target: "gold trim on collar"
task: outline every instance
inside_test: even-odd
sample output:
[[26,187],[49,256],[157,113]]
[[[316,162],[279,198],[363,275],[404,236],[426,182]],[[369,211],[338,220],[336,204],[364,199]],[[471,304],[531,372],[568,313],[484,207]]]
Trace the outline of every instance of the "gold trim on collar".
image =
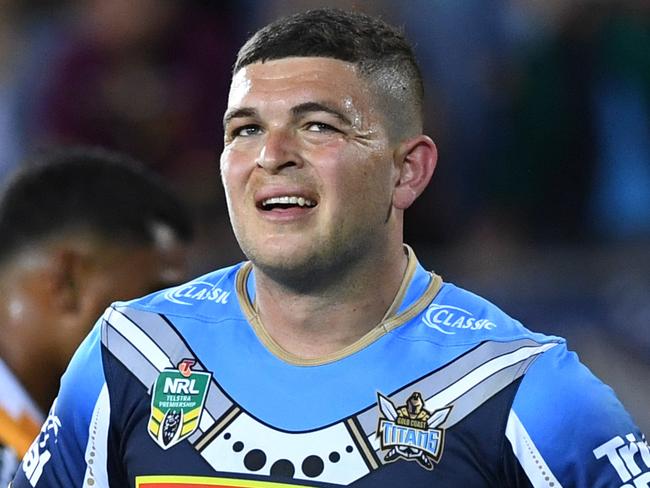
[[262,323],[253,303],[248,295],[246,284],[252,269],[252,262],[246,262],[239,270],[236,277],[236,290],[238,299],[243,312],[260,340],[269,351],[286,362],[300,366],[316,366],[333,362],[355,353],[369,345],[384,335],[409,321],[419,314],[436,296],[442,285],[442,278],[433,272],[429,272],[431,279],[424,293],[404,311],[395,315],[403,300],[417,268],[417,260],[413,251],[408,245],[404,245],[408,258],[407,267],[399,289],[393,301],[381,322],[363,336],[353,343],[337,351],[318,358],[303,358],[285,350],[269,335]]
[[402,281],[394,299],[382,319],[380,323],[385,321],[396,313],[403,300],[406,293],[417,268],[417,261],[414,252],[410,246],[404,244],[404,249],[407,256],[407,266]]

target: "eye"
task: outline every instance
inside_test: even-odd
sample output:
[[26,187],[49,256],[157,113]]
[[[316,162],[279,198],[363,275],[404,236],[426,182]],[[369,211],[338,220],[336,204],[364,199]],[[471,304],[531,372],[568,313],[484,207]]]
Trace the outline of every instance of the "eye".
[[305,125],[307,131],[314,132],[340,132],[339,130],[332,126],[328,124],[320,122],[310,122]]
[[252,136],[257,135],[261,132],[261,126],[250,124],[239,127],[234,128],[230,133],[232,138],[239,137],[248,137]]

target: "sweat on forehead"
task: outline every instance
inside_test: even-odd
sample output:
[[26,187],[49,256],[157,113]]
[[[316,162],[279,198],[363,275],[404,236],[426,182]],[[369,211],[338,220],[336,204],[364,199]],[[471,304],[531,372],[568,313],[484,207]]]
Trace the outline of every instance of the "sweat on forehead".
[[294,57],[259,63],[254,63],[245,67],[234,75],[229,95],[228,108],[224,117],[224,127],[236,118],[249,117],[255,118],[261,116],[258,110],[261,106],[272,107],[282,107],[296,120],[317,112],[326,113],[348,126],[360,126],[358,119],[362,116],[358,108],[369,95],[374,96],[368,84],[358,76],[358,69],[352,64],[333,59],[306,57]]

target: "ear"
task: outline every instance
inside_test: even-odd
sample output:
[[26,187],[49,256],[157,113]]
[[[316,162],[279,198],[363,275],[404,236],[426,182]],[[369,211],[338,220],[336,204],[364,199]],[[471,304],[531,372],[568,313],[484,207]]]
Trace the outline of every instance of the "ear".
[[421,135],[402,142],[396,150],[395,159],[398,173],[393,194],[393,206],[401,210],[407,209],[424,190],[428,184],[436,167],[437,159],[437,149],[434,143],[428,136]]
[[87,272],[88,264],[88,256],[84,254],[81,250],[65,246],[61,246],[51,250],[49,272],[49,286],[53,304],[56,308],[59,314],[65,315],[78,313],[82,305],[82,300],[83,286]]

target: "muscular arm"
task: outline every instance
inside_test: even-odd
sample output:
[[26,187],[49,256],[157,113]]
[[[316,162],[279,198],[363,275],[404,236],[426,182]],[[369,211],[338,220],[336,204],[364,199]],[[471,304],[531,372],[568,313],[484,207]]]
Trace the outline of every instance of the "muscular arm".
[[650,453],[644,437],[611,389],[599,380],[578,360],[577,356],[562,345],[547,352],[534,363],[526,374],[515,397],[507,424],[506,433],[510,448],[518,460],[517,470],[531,481],[533,488],[560,487],[595,488],[603,487],[646,488],[650,486]]

